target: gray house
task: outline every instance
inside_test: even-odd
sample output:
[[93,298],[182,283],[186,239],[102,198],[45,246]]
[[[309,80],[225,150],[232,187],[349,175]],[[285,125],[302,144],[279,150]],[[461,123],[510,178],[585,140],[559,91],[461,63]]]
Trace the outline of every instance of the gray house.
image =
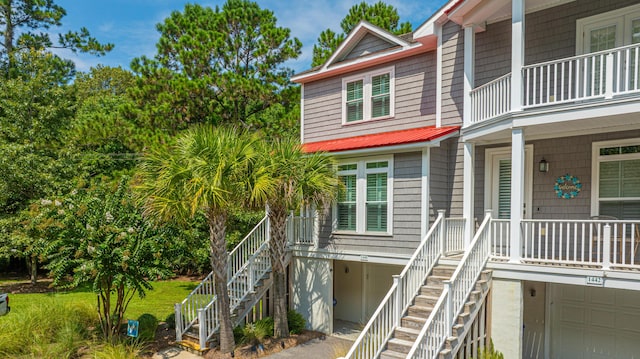
[[[334,208],[320,216],[314,243],[295,245],[291,305],[306,314],[313,328],[331,333],[339,320],[367,323],[348,357],[472,357],[491,340],[509,358],[631,358],[640,350],[640,186],[640,5],[637,1],[539,0],[454,0],[448,3],[409,36],[395,36],[364,22],[355,29],[326,64],[293,77],[302,87],[302,142],[308,151],[328,151],[339,159],[339,174],[344,187]],[[429,289],[439,283],[440,292]]]

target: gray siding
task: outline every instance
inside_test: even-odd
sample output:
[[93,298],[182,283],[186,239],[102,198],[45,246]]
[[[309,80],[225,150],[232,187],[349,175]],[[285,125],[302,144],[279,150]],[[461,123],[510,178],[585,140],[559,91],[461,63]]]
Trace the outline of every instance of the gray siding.
[[[576,52],[576,20],[598,14],[636,4],[638,0],[578,0],[569,3],[532,13],[526,15],[525,24],[525,64],[532,64],[556,59],[575,56]],[[486,31],[476,34],[475,86],[479,86],[510,72],[511,50],[511,19],[487,25]]]
[[[591,196],[593,180],[592,175],[592,143],[602,141],[640,137],[640,130],[629,131],[531,141],[526,144],[533,144],[534,153],[533,158],[533,178],[532,219],[586,219],[590,217]],[[486,147],[476,147],[476,196],[475,209],[477,218],[482,218],[484,209],[484,187],[485,179],[484,168]],[[581,192],[576,198],[568,200],[557,198],[554,189],[554,185],[557,178],[567,173],[578,177],[583,186]],[[537,170],[537,164],[544,157],[549,163],[550,169],[548,173],[542,173]],[[496,147],[510,146],[510,144],[504,144]]]
[[389,49],[393,47],[397,47],[397,45],[391,43],[379,37],[369,33],[364,36],[358,43],[342,60],[343,61],[365,56],[369,54],[384,50]]
[[372,253],[402,254],[409,255],[414,251],[420,241],[421,219],[420,209],[421,205],[421,152],[394,154],[393,193],[393,218],[389,223],[393,225],[393,236],[387,236],[351,234],[331,234],[331,213],[327,212],[322,222],[320,234],[320,247],[337,252],[346,250],[355,252]]
[[442,126],[462,124],[463,108],[464,82],[464,32],[460,26],[452,22],[448,22],[443,26],[442,35]]
[[342,77],[336,77],[305,84],[304,99],[304,142],[313,142],[389,131],[422,127],[435,124],[435,85],[436,81],[435,64],[435,51],[424,54],[416,55],[391,64],[387,64],[372,68],[365,71],[347,74],[349,76],[395,65],[395,114],[393,118],[375,121],[368,121],[356,124],[342,125],[341,105]]
[[430,217],[432,221],[437,214],[437,210],[445,210],[448,217],[462,217],[463,195],[463,157],[462,144],[458,137],[444,141],[439,147],[432,148],[430,152],[431,156],[430,161]]

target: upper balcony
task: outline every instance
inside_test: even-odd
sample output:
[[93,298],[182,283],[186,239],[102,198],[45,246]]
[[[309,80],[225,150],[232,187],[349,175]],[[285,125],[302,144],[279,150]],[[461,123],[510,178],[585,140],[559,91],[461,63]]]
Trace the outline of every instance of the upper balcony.
[[[520,91],[522,111],[545,108],[550,110],[574,106],[578,107],[597,102],[616,101],[622,98],[640,96],[640,43],[597,52],[524,66],[520,74],[522,85]],[[470,91],[471,103],[470,121],[464,125],[468,126],[500,117],[512,113],[511,97],[512,85],[512,74],[509,73]]]

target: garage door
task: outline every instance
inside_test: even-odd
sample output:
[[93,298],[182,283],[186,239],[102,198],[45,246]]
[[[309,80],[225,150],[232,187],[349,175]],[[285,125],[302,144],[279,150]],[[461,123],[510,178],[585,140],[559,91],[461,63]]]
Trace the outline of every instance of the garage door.
[[551,285],[550,291],[551,307],[551,358],[640,358],[640,292],[634,291],[579,286],[559,285]]

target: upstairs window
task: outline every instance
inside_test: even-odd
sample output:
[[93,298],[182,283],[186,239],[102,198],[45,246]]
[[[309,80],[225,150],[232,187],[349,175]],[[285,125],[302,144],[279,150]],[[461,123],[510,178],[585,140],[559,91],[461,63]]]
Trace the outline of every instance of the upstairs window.
[[394,68],[392,67],[373,72],[343,79],[343,124],[355,123],[363,121],[381,119],[392,117],[394,112],[394,103],[393,99],[394,91]]
[[597,174],[596,178],[597,182],[595,190],[593,214],[611,216],[621,219],[640,219],[640,138],[631,140],[609,141],[594,144],[594,168]]

